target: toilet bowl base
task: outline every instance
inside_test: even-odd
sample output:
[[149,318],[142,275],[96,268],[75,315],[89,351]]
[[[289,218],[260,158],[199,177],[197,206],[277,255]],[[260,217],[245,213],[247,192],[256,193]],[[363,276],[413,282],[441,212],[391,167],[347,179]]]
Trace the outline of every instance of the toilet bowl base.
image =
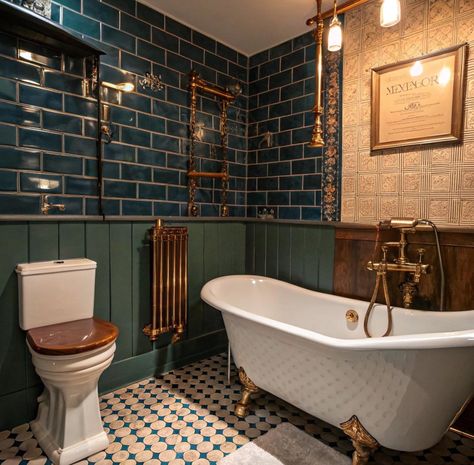
[[33,364],[45,387],[44,392],[38,397],[38,411],[36,419],[31,422],[31,429],[40,446],[52,462],[56,465],[69,465],[92,455],[107,448],[109,444],[108,436],[104,430],[100,412],[98,392],[98,381],[104,370],[111,364],[115,349],[115,342],[96,350],[69,356],[47,356],[37,353],[30,349]]
[[37,419],[30,423],[33,434],[37,438],[43,451],[52,462],[56,465],[70,465],[107,448],[109,444],[109,440],[105,431],[63,449],[57,444],[52,436],[41,424]]

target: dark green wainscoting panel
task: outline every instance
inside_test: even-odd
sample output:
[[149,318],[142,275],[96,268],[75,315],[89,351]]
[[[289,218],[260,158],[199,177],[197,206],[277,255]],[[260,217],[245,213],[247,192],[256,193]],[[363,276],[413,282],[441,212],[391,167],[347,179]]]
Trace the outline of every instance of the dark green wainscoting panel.
[[169,345],[170,337],[164,334],[154,345],[141,332],[150,319],[150,251],[147,237],[152,222],[87,222],[50,221],[37,222],[0,223],[0,431],[32,419],[36,412],[36,397],[41,391],[41,384],[33,369],[25,343],[25,335],[19,327],[17,278],[14,271],[15,265],[22,262],[80,257],[87,257],[98,262],[96,282],[95,315],[115,323],[121,329],[114,362],[101,378],[100,391],[105,392],[149,376],[162,373],[176,367],[225,350],[226,338],[220,313],[203,304],[199,296],[201,287],[208,279],[227,274],[241,274],[245,272],[246,248],[246,224],[237,222],[177,222],[172,224],[189,226],[189,318],[186,338],[175,346]]
[[95,315],[115,323],[120,330],[114,362],[101,378],[99,388],[102,393],[141,379],[158,374],[225,350],[227,340],[220,313],[200,301],[200,290],[206,281],[222,275],[249,273],[270,276],[308,288],[331,292],[334,254],[334,228],[326,226],[272,223],[249,223],[217,221],[177,222],[172,224],[187,226],[189,231],[188,275],[189,279],[189,306],[186,339],[175,345],[170,345],[170,335],[163,335],[153,344],[143,335],[142,329],[150,320],[150,250],[148,236],[152,222],[110,221],[99,222],[79,221],[50,221],[46,222],[20,222],[0,223],[0,431],[32,419],[36,412],[36,398],[43,387],[32,366],[25,342],[25,335],[19,327],[17,278],[14,269],[17,263],[32,261],[87,257],[97,262],[95,305]]
[[334,227],[306,224],[258,223],[247,223],[246,240],[246,273],[251,274],[262,275],[286,281],[310,289],[326,292],[332,292],[335,234]]

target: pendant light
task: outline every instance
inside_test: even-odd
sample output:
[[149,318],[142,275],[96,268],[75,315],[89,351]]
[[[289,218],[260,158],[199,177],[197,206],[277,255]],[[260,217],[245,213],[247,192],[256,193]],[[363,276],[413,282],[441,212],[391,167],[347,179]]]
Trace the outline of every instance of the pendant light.
[[338,19],[337,14],[336,0],[334,0],[334,10],[333,17],[330,24],[329,28],[328,39],[328,51],[335,52],[340,50],[342,46],[342,30],[341,23]]
[[395,25],[400,22],[401,14],[400,0],[383,0],[380,11],[380,25],[383,27],[390,27]]

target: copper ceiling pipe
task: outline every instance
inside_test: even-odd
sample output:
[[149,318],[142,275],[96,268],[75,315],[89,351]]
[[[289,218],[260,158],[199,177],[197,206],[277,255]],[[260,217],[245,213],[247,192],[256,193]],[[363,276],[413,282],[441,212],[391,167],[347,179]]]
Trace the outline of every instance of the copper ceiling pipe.
[[[337,5],[336,14],[342,14],[355,8],[368,2],[368,0],[349,0],[344,3],[338,6]],[[333,10],[332,8],[321,14],[323,20],[333,16]],[[317,15],[306,20],[306,23],[309,27],[317,22]]]

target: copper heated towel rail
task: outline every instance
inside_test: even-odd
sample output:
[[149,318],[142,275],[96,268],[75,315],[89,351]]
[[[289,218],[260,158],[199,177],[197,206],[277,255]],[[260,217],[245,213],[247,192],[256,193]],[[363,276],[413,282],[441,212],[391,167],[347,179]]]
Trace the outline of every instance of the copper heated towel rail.
[[188,231],[186,227],[165,227],[161,220],[157,220],[156,225],[152,228],[150,236],[151,248],[151,323],[145,326],[144,333],[153,341],[157,339],[159,335],[169,332],[173,332],[172,343],[179,341],[183,336],[187,318],[187,264],[188,242]]

